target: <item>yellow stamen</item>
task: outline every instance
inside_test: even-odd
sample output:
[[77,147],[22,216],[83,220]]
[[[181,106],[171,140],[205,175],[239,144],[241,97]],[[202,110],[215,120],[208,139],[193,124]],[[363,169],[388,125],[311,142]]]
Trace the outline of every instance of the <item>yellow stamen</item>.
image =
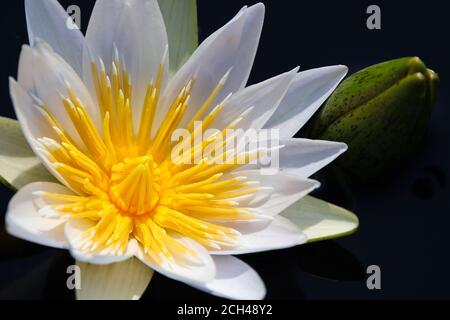
[[[87,219],[95,225],[85,232],[78,243],[79,249],[91,253],[101,252],[121,255],[126,251],[129,239],[136,239],[144,249],[144,253],[158,262],[171,262],[178,258],[194,261],[198,260],[197,253],[172,236],[176,233],[189,237],[208,248],[218,250],[238,245],[240,233],[210,221],[232,221],[252,219],[256,216],[245,208],[241,208],[235,198],[253,194],[259,190],[243,177],[223,178],[226,173],[240,165],[230,164],[217,165],[211,162],[223,155],[237,160],[238,155],[226,153],[217,155],[214,159],[202,158],[202,150],[206,147],[217,148],[226,144],[217,134],[191,147],[191,152],[185,160],[202,159],[198,164],[171,163],[171,134],[182,124],[193,134],[211,126],[226,106],[226,99],[211,109],[223,89],[229,72],[221,79],[201,106],[190,106],[190,96],[195,84],[195,78],[189,81],[169,105],[166,115],[159,127],[154,129],[156,113],[163,88],[165,66],[161,63],[154,82],[149,84],[143,104],[138,129],[135,136],[133,118],[133,87],[130,76],[116,48],[110,72],[106,71],[103,61],[91,62],[91,71],[102,122],[96,126],[87,108],[68,83],[66,96],[61,96],[61,100],[79,138],[80,145],[75,144],[70,136],[41,102],[36,99],[37,107],[56,133],[56,139],[45,138],[39,139],[40,146],[55,169],[78,195],[70,195],[42,192],[34,193],[44,199],[46,204],[41,210],[42,214],[50,216],[58,215],[71,219]],[[188,109],[200,107],[191,119],[185,119]],[[235,126],[244,118],[244,113],[228,125],[227,129]],[[259,154],[244,154],[245,159],[257,158]],[[194,122],[203,120],[201,128],[194,128]]]

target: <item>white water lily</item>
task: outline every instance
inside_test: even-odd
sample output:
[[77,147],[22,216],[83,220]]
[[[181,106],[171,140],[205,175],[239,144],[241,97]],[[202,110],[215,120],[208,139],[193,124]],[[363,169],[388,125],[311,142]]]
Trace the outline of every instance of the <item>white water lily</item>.
[[[260,4],[243,8],[230,22],[206,39],[183,65],[170,75],[167,32],[157,0],[97,0],[85,37],[77,30],[66,28],[67,14],[55,0],[27,0],[26,4],[30,46],[24,46],[20,58],[18,80],[10,80],[10,90],[16,113],[26,139],[34,152],[59,183],[35,182],[22,187],[9,203],[6,221],[7,230],[17,237],[56,248],[66,248],[84,267],[83,272],[91,272],[90,265],[100,265],[99,269],[137,257],[149,270],[149,275],[136,278],[142,294],[142,281],[150,281],[153,270],[173,279],[218,296],[235,299],[262,299],[266,294],[264,283],[253,269],[233,255],[287,248],[317,240],[351,233],[357,228],[358,220],[350,213],[306,196],[320,184],[307,178],[346,151],[346,144],[292,138],[333,91],[348,71],[345,66],[326,67],[298,73],[298,68],[258,84],[246,87],[257,49],[264,18],[264,6]],[[283,147],[279,150],[281,171],[268,177],[252,166],[220,165],[205,160],[193,165],[174,164],[170,160],[171,132],[180,127],[192,130],[192,122],[202,120],[204,125],[223,130],[232,127],[244,129],[278,129]],[[123,278],[125,270],[136,268],[133,263],[119,269]],[[214,144],[214,138],[205,143]]]

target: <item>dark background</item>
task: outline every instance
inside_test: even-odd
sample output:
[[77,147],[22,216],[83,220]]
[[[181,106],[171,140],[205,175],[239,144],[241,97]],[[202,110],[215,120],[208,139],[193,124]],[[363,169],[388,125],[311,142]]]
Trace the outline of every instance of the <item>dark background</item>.
[[[303,70],[327,65],[342,64],[349,66],[351,73],[375,63],[405,56],[419,56],[431,68],[440,73],[441,89],[438,103],[430,125],[430,129],[421,148],[398,168],[370,185],[356,187],[327,178],[317,196],[337,203],[357,213],[360,219],[360,230],[354,235],[344,239],[308,245],[289,250],[243,257],[263,276],[271,299],[450,299],[450,266],[449,249],[450,211],[448,181],[450,170],[449,139],[450,135],[447,79],[450,75],[448,40],[448,11],[443,1],[376,1],[382,11],[382,30],[371,31],[366,28],[366,9],[373,2],[324,0],[304,1],[266,1],[266,21],[259,50],[250,82],[257,82],[300,65]],[[68,253],[29,244],[7,236],[2,227],[0,235],[0,298],[45,298],[70,299],[74,294],[65,290],[66,266],[73,263]],[[22,1],[8,1],[1,6],[1,61],[0,88],[1,98],[0,115],[14,117],[9,95],[8,76],[15,76],[21,44],[27,42],[25,16]],[[200,35],[202,39],[224,24],[245,4],[251,5],[257,1],[232,0],[199,0],[199,15]],[[181,284],[158,275],[152,282],[144,297],[151,299],[207,299],[211,297]],[[366,268],[371,265],[379,265],[382,272],[382,290],[371,291],[366,288]],[[73,1],[61,1],[64,5],[77,4],[82,8],[82,22],[84,30],[94,1]],[[12,192],[0,185],[0,214],[2,218]]]

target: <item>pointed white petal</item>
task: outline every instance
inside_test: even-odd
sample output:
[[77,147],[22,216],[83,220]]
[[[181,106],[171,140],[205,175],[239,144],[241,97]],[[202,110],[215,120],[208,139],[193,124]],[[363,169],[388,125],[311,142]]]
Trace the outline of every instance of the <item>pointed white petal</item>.
[[141,248],[140,248],[135,256],[152,269],[172,279],[190,284],[194,283],[199,284],[205,283],[211,281],[214,277],[216,273],[215,263],[205,248],[193,240],[185,237],[172,235],[174,239],[187,248],[195,253],[195,257],[184,253],[178,253],[175,251],[170,251],[173,255],[173,259],[169,259],[161,254],[159,256],[156,260],[153,255],[144,253],[146,252]]
[[72,20],[68,15],[65,9],[55,0],[25,0],[25,7],[30,45],[35,46],[38,39],[45,41],[66,61],[67,61],[80,76],[82,75],[82,57],[84,42],[84,38],[79,29],[72,27],[74,26]]
[[33,100],[29,93],[37,95],[36,94],[34,83],[34,69],[36,50],[24,44],[21,51],[19,61],[18,79],[17,83],[14,79],[10,78],[10,91],[17,117],[20,122],[22,127],[31,133],[33,138],[44,137],[56,138],[56,135],[43,116],[34,105],[37,103]]
[[34,51],[31,47],[27,45],[22,45],[21,51],[19,59],[18,74],[18,78],[17,80],[24,90],[29,91],[34,90],[33,75],[33,68],[34,62],[33,51]]
[[225,128],[239,117],[245,112],[245,115],[239,123],[237,127],[245,130],[251,128],[256,130],[261,129],[273,114],[286,93],[299,68],[295,69],[255,85],[250,86],[239,91],[229,99],[220,115],[216,120],[211,127],[221,130]]
[[[260,151],[266,156],[258,160],[242,166],[236,169],[235,172],[251,170],[259,170],[265,175],[271,175],[277,171],[281,171],[304,178],[309,177],[333,161],[348,149],[347,145],[344,143],[296,138],[290,138],[278,139],[278,135],[262,131],[263,135],[255,135],[253,138],[251,135],[241,136],[237,135],[235,140],[239,141],[233,146],[237,154]],[[229,151],[225,147],[223,152]],[[267,163],[263,162],[267,159]]]
[[[120,58],[124,63],[127,70],[130,74],[133,87],[132,100],[134,124],[138,126],[140,113],[147,87],[152,79],[156,80],[157,71],[163,59],[168,43],[166,31],[162,15],[156,0],[98,0],[95,5],[88,28],[86,36],[86,41],[90,51],[90,55],[84,55],[84,72],[87,82],[91,84],[91,61],[97,62],[102,59],[109,74],[111,74],[112,64],[117,49]],[[169,71],[168,58],[165,62],[165,70]],[[167,72],[164,80],[167,80]]]
[[[30,177],[33,180],[28,180],[28,173],[33,175],[37,174],[43,179],[38,181],[52,181],[48,175],[43,174],[39,162],[43,164],[45,168],[50,173],[63,184],[69,186],[64,179],[54,168],[49,162],[47,158],[42,154],[36,141],[36,137],[45,137],[54,138],[55,134],[41,114],[34,106],[31,98],[16,81],[10,78],[10,92],[16,114],[20,124],[16,130],[18,131],[22,130],[25,139],[32,151],[38,158],[34,157],[30,154],[28,158],[21,159],[17,161],[19,171],[15,171],[17,176],[15,180],[11,180],[14,186],[20,187],[27,182],[33,182],[34,178]],[[28,170],[21,172],[22,165],[30,166]],[[11,141],[12,144],[22,145],[19,139],[16,141]],[[8,174],[13,174],[13,170],[4,177],[13,177]],[[23,153],[29,154],[24,148]],[[11,138],[15,138],[14,134]]]
[[197,0],[185,0],[181,1],[177,0],[158,0],[167,30],[169,42],[170,64],[171,73],[175,73],[187,60],[192,54],[198,46],[198,34],[197,11]]
[[[227,24],[204,41],[182,68],[178,71],[170,82],[164,96],[163,105],[170,105],[183,88],[195,77],[195,85],[190,95],[190,104],[194,107],[187,110],[186,118],[190,119],[202,105],[221,80],[225,80],[222,89],[216,100],[211,105],[215,108],[216,102],[221,101],[227,96],[243,88],[247,82],[257,49],[264,19],[264,6],[260,3],[248,8],[244,8]],[[158,114],[157,120],[161,121],[165,114],[167,108],[163,108]],[[223,77],[228,73],[227,79]]]
[[36,139],[45,137],[59,140],[54,130],[45,118],[40,105],[44,104],[47,109],[55,118],[68,135],[80,146],[85,146],[81,140],[64,108],[60,94],[67,96],[67,83],[85,106],[88,112],[93,119],[95,124],[99,126],[99,113],[97,108],[93,103],[90,95],[80,78],[67,63],[46,44],[41,41],[36,44],[36,48],[32,48],[26,45],[22,47],[19,64],[18,83],[10,77],[10,92],[16,114],[25,137],[32,150],[40,159],[49,172],[63,184],[69,186],[61,175],[51,166],[48,160],[43,154]]
[[228,299],[239,300],[263,300],[266,294],[266,289],[262,280],[255,270],[241,260],[231,256],[214,256],[213,258],[216,265],[216,275],[215,279],[203,285],[199,285],[193,284],[192,286],[198,289],[213,295]]
[[65,235],[69,243],[71,255],[77,260],[82,262],[100,265],[104,265],[121,262],[132,258],[136,253],[138,249],[138,243],[133,239],[129,241],[127,248],[123,254],[112,252],[113,246],[108,247],[100,252],[92,253],[86,252],[83,247],[83,242],[87,236],[88,230],[96,225],[93,221],[86,219],[69,219],[65,225]]
[[336,159],[340,155],[348,149],[346,144],[335,142],[314,140],[302,139],[288,139],[280,141],[284,147],[280,150],[280,167],[286,172],[305,178],[309,177]]
[[[45,43],[39,42],[35,48],[30,48],[24,47],[21,57],[20,65],[24,62],[24,67],[20,66],[19,70],[27,70],[31,75],[32,83],[29,74],[24,75],[25,71],[19,73],[21,85],[26,92],[35,96],[39,101],[32,102],[36,105],[43,103],[48,110],[58,121],[61,126],[79,145],[83,145],[68,114],[65,110],[61,95],[68,98],[68,85],[72,89],[78,99],[82,102],[97,128],[101,128],[100,112],[93,100],[88,90],[80,78],[70,66]],[[27,67],[30,59],[32,59],[32,68]],[[31,88],[26,86],[31,84]],[[40,138],[40,136],[34,138]]]
[[266,123],[265,128],[273,128],[280,129],[280,138],[289,138],[295,135],[304,125],[331,94],[340,82],[345,76],[348,70],[346,66],[332,66],[321,68],[308,70],[298,74],[292,83],[285,97],[275,112],[270,120]]
[[19,189],[32,182],[44,181],[55,182],[55,178],[50,173],[41,163],[29,146],[21,130],[19,121],[0,117],[0,130],[2,133],[2,137],[0,140],[0,181],[15,189]]
[[[258,47],[263,26],[265,11],[265,7],[263,3],[258,3],[245,9],[245,20],[240,37],[239,49],[235,52],[236,56],[232,66],[233,69],[230,74],[227,85],[231,87],[228,91],[225,87],[224,91],[236,92],[237,90],[232,88],[244,88],[246,85],[251,71]],[[228,38],[223,38],[220,40],[228,42]],[[226,36],[224,33],[221,37]],[[209,40],[205,40],[206,43]]]
[[259,231],[243,234],[240,239],[240,244],[238,247],[231,249],[227,249],[209,252],[213,255],[236,255],[260,252],[283,249],[292,247],[306,243],[307,239],[306,235],[294,224],[284,217],[276,216],[272,222],[265,228]]
[[287,218],[301,229],[308,238],[308,242],[312,242],[340,237],[354,233],[357,229],[359,224],[358,218],[351,212],[347,210],[321,200],[308,196],[306,196],[294,205],[284,211],[281,215]]
[[135,258],[132,258],[125,261],[108,265],[95,265],[77,261],[77,265],[80,269],[81,277],[81,288],[76,290],[76,294],[77,300],[139,300],[144,293],[153,276],[154,271]]
[[320,183],[316,181],[302,178],[282,171],[272,175],[264,175],[261,170],[245,170],[230,173],[233,176],[239,176],[246,177],[248,182],[256,181],[259,182],[257,186],[262,190],[256,193],[255,196],[250,198],[246,201],[240,201],[240,206],[255,209],[262,215],[274,217],[284,210],[312,191],[320,186]]
[[69,117],[64,108],[60,94],[67,94],[67,84],[69,84],[74,92],[85,105],[87,111],[93,119],[95,124],[99,125],[98,110],[92,102],[89,92],[73,69],[45,43],[39,42],[34,49],[23,45],[19,65],[19,84],[10,77],[10,92],[16,114],[26,139],[33,151],[40,159],[50,173],[63,184],[69,186],[60,174],[51,166],[41,150],[36,140],[43,137],[56,138],[56,134],[45,118],[41,109],[38,105],[44,104],[48,111],[54,116],[65,131],[80,147],[84,146]]
[[38,182],[30,184],[21,189],[11,200],[9,204],[6,216],[6,229],[13,236],[29,241],[47,246],[58,248],[67,248],[67,243],[64,234],[64,226],[66,221],[63,219],[50,219],[41,217],[38,212],[38,208],[36,204],[36,197],[33,193],[41,191],[58,193],[71,194],[71,191],[61,185],[53,183]]

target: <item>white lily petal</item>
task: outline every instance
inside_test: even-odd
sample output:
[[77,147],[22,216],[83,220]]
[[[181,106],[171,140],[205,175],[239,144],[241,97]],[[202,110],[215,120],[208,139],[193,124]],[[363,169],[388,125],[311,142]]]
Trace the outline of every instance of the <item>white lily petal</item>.
[[81,277],[81,288],[76,290],[76,294],[77,300],[139,300],[144,293],[150,282],[153,276],[154,271],[135,258],[121,262],[112,264],[106,266],[89,264],[83,262],[77,261],[77,265],[80,269]]
[[6,216],[6,228],[8,232],[14,236],[28,241],[47,246],[58,248],[66,248],[68,245],[64,235],[64,226],[67,220],[61,219],[50,219],[42,217],[38,212],[38,208],[36,204],[36,197],[33,193],[41,191],[50,192],[71,194],[71,191],[59,184],[42,182],[38,182],[27,185],[16,193],[9,204]]
[[257,210],[249,210],[256,216],[252,219],[240,220],[219,220],[217,219],[210,221],[214,224],[221,225],[235,230],[241,233],[241,234],[245,234],[257,232],[262,230],[269,226],[273,221],[273,217],[257,213]]
[[31,91],[34,89],[33,76],[33,69],[34,59],[33,55],[34,55],[33,51],[34,51],[31,47],[27,45],[23,45],[21,49],[19,60],[18,75],[17,80],[21,87],[26,91]]
[[[312,191],[320,186],[320,183],[316,181],[302,178],[282,171],[272,175],[265,175],[259,170],[245,170],[229,173],[233,176],[238,176],[247,177],[246,181],[259,181],[258,186],[261,190],[256,193],[255,196],[243,201],[238,202],[242,206],[255,209],[263,215],[272,217],[277,215],[284,210]],[[258,196],[260,192],[262,196]]]
[[181,1],[177,0],[159,0],[158,2],[162,13],[168,34],[170,53],[170,65],[171,73],[175,73],[189,58],[198,46],[198,33],[197,10],[197,0],[185,0]]
[[243,89],[238,92],[229,99],[220,115],[216,120],[211,127],[221,130],[225,128],[239,117],[245,112],[247,112],[237,127],[245,130],[251,128],[256,130],[261,129],[273,114],[286,93],[299,68],[296,68],[291,71]]
[[289,138],[295,135],[306,123],[331,94],[345,76],[347,74],[348,68],[344,66],[333,66],[308,70],[298,74],[292,83],[285,97],[275,112],[270,120],[266,123],[265,128],[269,128],[280,129],[280,138]]
[[134,256],[138,250],[138,245],[135,239],[131,239],[124,253],[117,253],[114,246],[112,245],[99,252],[93,253],[86,252],[83,247],[84,243],[88,234],[88,230],[96,225],[94,222],[88,219],[69,219],[65,225],[64,231],[68,242],[69,242],[71,255],[77,260],[82,262],[100,265],[107,265],[112,263],[116,263],[128,260]]
[[284,211],[281,215],[287,218],[301,229],[308,238],[308,242],[312,242],[340,237],[354,233],[357,229],[359,224],[359,220],[352,212],[334,205],[310,196],[306,196],[294,205]]
[[347,144],[335,142],[314,140],[302,139],[294,139],[289,139],[283,140],[279,143],[284,146],[280,151],[280,166],[285,172],[297,175],[303,178],[307,178],[321,169],[336,159],[340,155],[348,149]]
[[140,113],[147,88],[151,80],[155,80],[161,62],[165,63],[166,81],[169,67],[168,58],[163,62],[164,54],[168,45],[167,35],[162,15],[156,0],[97,0],[89,24],[86,35],[86,40],[91,56],[84,54],[84,72],[86,81],[91,84],[91,61],[97,62],[102,59],[109,74],[114,60],[116,49],[122,62],[130,74],[133,91],[131,104],[133,108],[133,118],[135,126],[139,125]]
[[29,146],[22,132],[18,121],[2,117],[0,117],[0,130],[2,133],[2,138],[0,141],[0,179],[10,187],[15,189],[19,189],[28,184],[33,182],[44,181],[55,182],[56,180],[42,164]]
[[38,137],[44,137],[55,138],[56,134],[55,133],[46,121],[43,116],[34,105],[34,103],[31,97],[14,79],[10,78],[9,80],[10,88],[10,93],[14,108],[20,125],[28,142],[32,145],[34,139]]
[[[17,127],[16,132],[22,130],[25,139],[32,151],[29,157],[17,161],[18,171],[16,171],[17,178],[9,182],[17,187],[21,187],[28,182],[36,182],[31,176],[29,181],[27,173],[38,174],[41,179],[37,179],[37,181],[50,181],[54,180],[47,175],[49,173],[60,182],[64,185],[69,186],[65,180],[55,169],[49,162],[45,155],[41,152],[37,143],[34,137],[48,137],[53,138],[55,134],[44,119],[42,115],[34,106],[31,98],[16,81],[10,78],[10,92],[16,114],[19,120]],[[11,143],[18,146],[23,146],[22,140],[12,140]],[[30,166],[28,171],[20,171],[21,167],[28,164]],[[48,173],[44,174],[39,163],[43,164]],[[14,170],[5,175],[6,178],[10,174],[14,175]],[[14,139],[18,136],[14,134],[10,139]],[[39,158],[33,157],[33,153]],[[23,153],[27,153],[26,148]]]
[[65,97],[69,97],[68,90],[68,85],[76,96],[82,103],[91,117],[95,126],[100,130],[101,124],[100,110],[94,102],[88,90],[83,82],[71,67],[45,43],[39,42],[36,46],[36,48],[32,48],[33,64],[32,72],[33,82],[33,88],[28,88],[24,87],[25,90],[35,95],[45,106],[58,121],[61,126],[78,144],[83,145],[75,128],[70,118],[65,109],[61,95]]
[[199,284],[206,283],[214,279],[216,272],[216,268],[213,260],[205,248],[190,238],[173,235],[173,239],[177,241],[187,248],[195,252],[195,256],[177,253],[176,251],[170,251],[173,255],[173,259],[167,259],[164,255],[160,254],[157,261],[151,254],[146,254],[142,248],[140,248],[135,256],[152,269],[172,279],[190,284],[194,283]]
[[[213,34],[202,43],[186,63],[174,76],[170,82],[164,95],[163,106],[170,105],[183,88],[195,77],[195,85],[190,94],[190,104],[195,107],[187,110],[185,118],[189,119],[198,111],[194,108],[200,108],[216,86],[223,80],[223,88],[211,106],[215,108],[216,102],[221,101],[231,93],[237,92],[246,85],[255,56],[262,28],[264,17],[264,5],[259,3],[251,7],[243,9],[227,24]],[[165,114],[167,108],[161,108],[155,119],[160,122]]]
[[213,258],[216,265],[216,275],[215,279],[201,286],[193,284],[193,287],[213,295],[228,299],[239,300],[263,300],[266,294],[266,289],[264,283],[258,274],[248,264],[232,256],[214,256]]
[[21,51],[19,61],[18,79],[17,83],[13,78],[10,78],[10,91],[17,117],[24,131],[28,131],[33,138],[40,137],[44,137],[54,138],[57,136],[40,111],[35,107],[36,103],[29,94],[35,94],[34,77],[34,67],[36,50],[24,44]]
[[66,61],[67,61],[80,76],[82,75],[82,57],[84,42],[84,38],[79,29],[75,27],[72,20],[68,15],[65,9],[55,0],[26,0],[25,3],[29,40],[31,46],[35,46],[38,39],[44,40]]
[[265,228],[259,231],[246,234],[243,234],[240,238],[240,246],[232,249],[227,249],[216,251],[209,251],[213,255],[236,255],[260,252],[283,249],[292,247],[306,243],[307,239],[306,235],[294,224],[284,217],[276,216],[272,222]]
[[270,160],[270,163],[262,165],[260,161],[242,166],[234,171],[237,172],[255,170],[264,170],[266,175],[270,175],[279,170],[292,175],[296,175],[302,178],[307,178],[321,169],[333,161],[348,149],[347,144],[337,142],[296,138],[292,138],[277,140],[272,137],[267,138],[267,136],[263,139],[257,138],[241,145],[237,144],[238,152],[250,152],[262,149],[266,151],[267,160]]

